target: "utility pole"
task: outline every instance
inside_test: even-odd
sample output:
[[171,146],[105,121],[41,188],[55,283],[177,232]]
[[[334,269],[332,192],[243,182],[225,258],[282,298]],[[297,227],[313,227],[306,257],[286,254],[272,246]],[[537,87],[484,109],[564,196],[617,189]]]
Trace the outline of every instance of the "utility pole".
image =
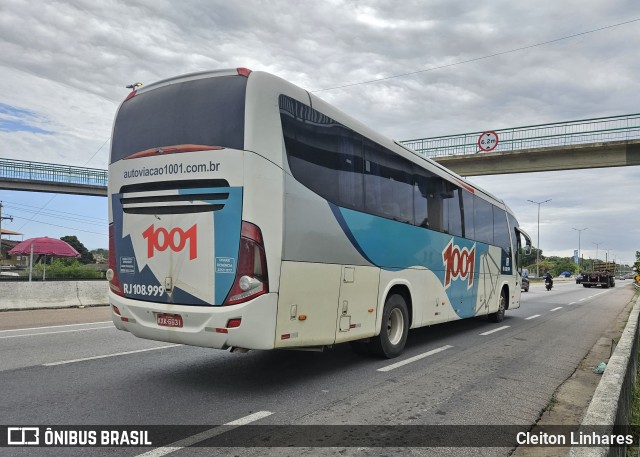
[[540,278],[539,271],[539,266],[540,244],[540,205],[547,202],[551,201],[551,199],[547,199],[547,200],[540,202],[533,201],[531,200],[527,200],[530,202],[538,205],[538,214],[537,237],[537,245],[536,270],[536,277]]
[[580,257],[581,245],[580,247],[581,232],[588,229],[589,228],[576,229],[578,228],[571,228],[574,230],[578,231],[579,235],[578,255],[578,262],[579,272],[581,268]]
[[3,259],[2,246],[2,220],[6,219],[12,221],[14,221],[13,220],[12,216],[2,216],[2,211],[3,205],[1,200],[0,203],[0,261],[4,260]]

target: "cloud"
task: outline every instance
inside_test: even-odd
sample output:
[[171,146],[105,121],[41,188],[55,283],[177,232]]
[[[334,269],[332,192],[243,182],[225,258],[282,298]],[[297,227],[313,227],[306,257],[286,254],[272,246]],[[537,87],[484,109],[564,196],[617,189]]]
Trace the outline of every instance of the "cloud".
[[[640,105],[640,59],[636,58],[640,29],[636,22],[587,34],[582,33],[640,17],[640,3],[631,0],[582,2],[577,0],[524,2],[501,0],[489,2],[434,0],[429,2],[410,0],[401,2],[332,0],[323,2],[186,0],[177,3],[166,0],[63,0],[48,2],[4,0],[0,3],[0,81],[0,148],[3,157],[106,168],[108,161],[109,140],[115,111],[128,92],[126,85],[139,81],[145,84],[189,72],[242,66],[272,72],[310,91],[350,85],[316,94],[383,135],[402,140],[631,113]],[[606,240],[627,258],[635,253],[638,237],[633,227],[640,226],[626,196],[638,193],[638,167],[629,168],[480,178],[479,182],[507,200],[528,228],[538,224],[528,199],[554,199],[541,213],[541,245],[546,252],[572,252],[575,234],[571,226],[586,225],[585,242]],[[582,196],[592,194],[596,182],[600,204]],[[391,78],[380,82],[359,84],[380,78]],[[565,36],[578,35],[570,39],[553,41]]]
[[11,106],[6,104],[0,103],[0,131],[5,132],[28,132],[34,134],[51,134],[51,132],[38,127],[37,124],[46,123],[46,119],[42,118],[32,111]]

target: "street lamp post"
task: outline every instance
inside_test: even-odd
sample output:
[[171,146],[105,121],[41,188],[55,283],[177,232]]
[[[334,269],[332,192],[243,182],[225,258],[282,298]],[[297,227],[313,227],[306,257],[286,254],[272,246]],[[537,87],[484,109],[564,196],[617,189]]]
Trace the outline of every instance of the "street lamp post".
[[580,265],[581,258],[581,254],[580,250],[581,250],[580,242],[581,236],[581,232],[588,229],[589,228],[576,229],[578,228],[571,228],[574,230],[578,231],[579,235],[579,240],[578,259],[578,266],[580,271],[581,269],[581,263]]
[[547,199],[547,200],[539,202],[528,200],[530,202],[538,205],[538,211],[537,234],[537,245],[536,268],[536,276],[539,277],[539,265],[540,243],[540,227],[539,229],[540,221],[540,208],[541,204],[551,201],[551,199]]
[[595,259],[598,260],[598,253],[599,245],[603,244],[601,243],[603,242],[597,242],[599,243],[594,242],[592,243],[596,245],[596,254]]

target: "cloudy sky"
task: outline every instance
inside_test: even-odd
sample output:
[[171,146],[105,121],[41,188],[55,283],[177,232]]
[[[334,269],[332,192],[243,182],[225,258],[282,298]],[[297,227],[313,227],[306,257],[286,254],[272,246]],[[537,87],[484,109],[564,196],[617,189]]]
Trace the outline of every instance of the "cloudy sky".
[[[482,2],[462,0],[347,1],[169,0],[0,0],[0,157],[101,168],[107,168],[112,121],[117,107],[129,91],[124,86],[139,81],[146,84],[171,76],[197,71],[241,66],[272,72],[309,90],[371,127],[394,139],[402,140],[640,112],[640,3],[636,0],[518,0]],[[540,246],[546,255],[573,255],[581,228],[580,244],[585,257],[608,256],[631,263],[640,247],[640,218],[637,195],[640,190],[640,166],[579,171],[477,177],[469,179],[506,200],[535,241],[537,236],[537,205],[527,202],[552,199],[540,208]],[[4,216],[13,215],[13,222],[3,221],[3,227],[24,233],[24,237],[77,235],[89,248],[107,247],[106,198],[0,191]]]

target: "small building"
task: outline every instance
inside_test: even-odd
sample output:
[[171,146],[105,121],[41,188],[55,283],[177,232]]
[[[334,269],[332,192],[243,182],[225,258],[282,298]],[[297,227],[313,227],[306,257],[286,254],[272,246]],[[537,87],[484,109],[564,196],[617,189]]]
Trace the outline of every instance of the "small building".
[[13,256],[8,254],[9,251],[22,241],[9,239],[9,237],[16,236],[22,237],[22,233],[9,230],[3,228],[0,232],[0,268],[4,268],[23,267],[28,265],[28,258],[25,256]]

